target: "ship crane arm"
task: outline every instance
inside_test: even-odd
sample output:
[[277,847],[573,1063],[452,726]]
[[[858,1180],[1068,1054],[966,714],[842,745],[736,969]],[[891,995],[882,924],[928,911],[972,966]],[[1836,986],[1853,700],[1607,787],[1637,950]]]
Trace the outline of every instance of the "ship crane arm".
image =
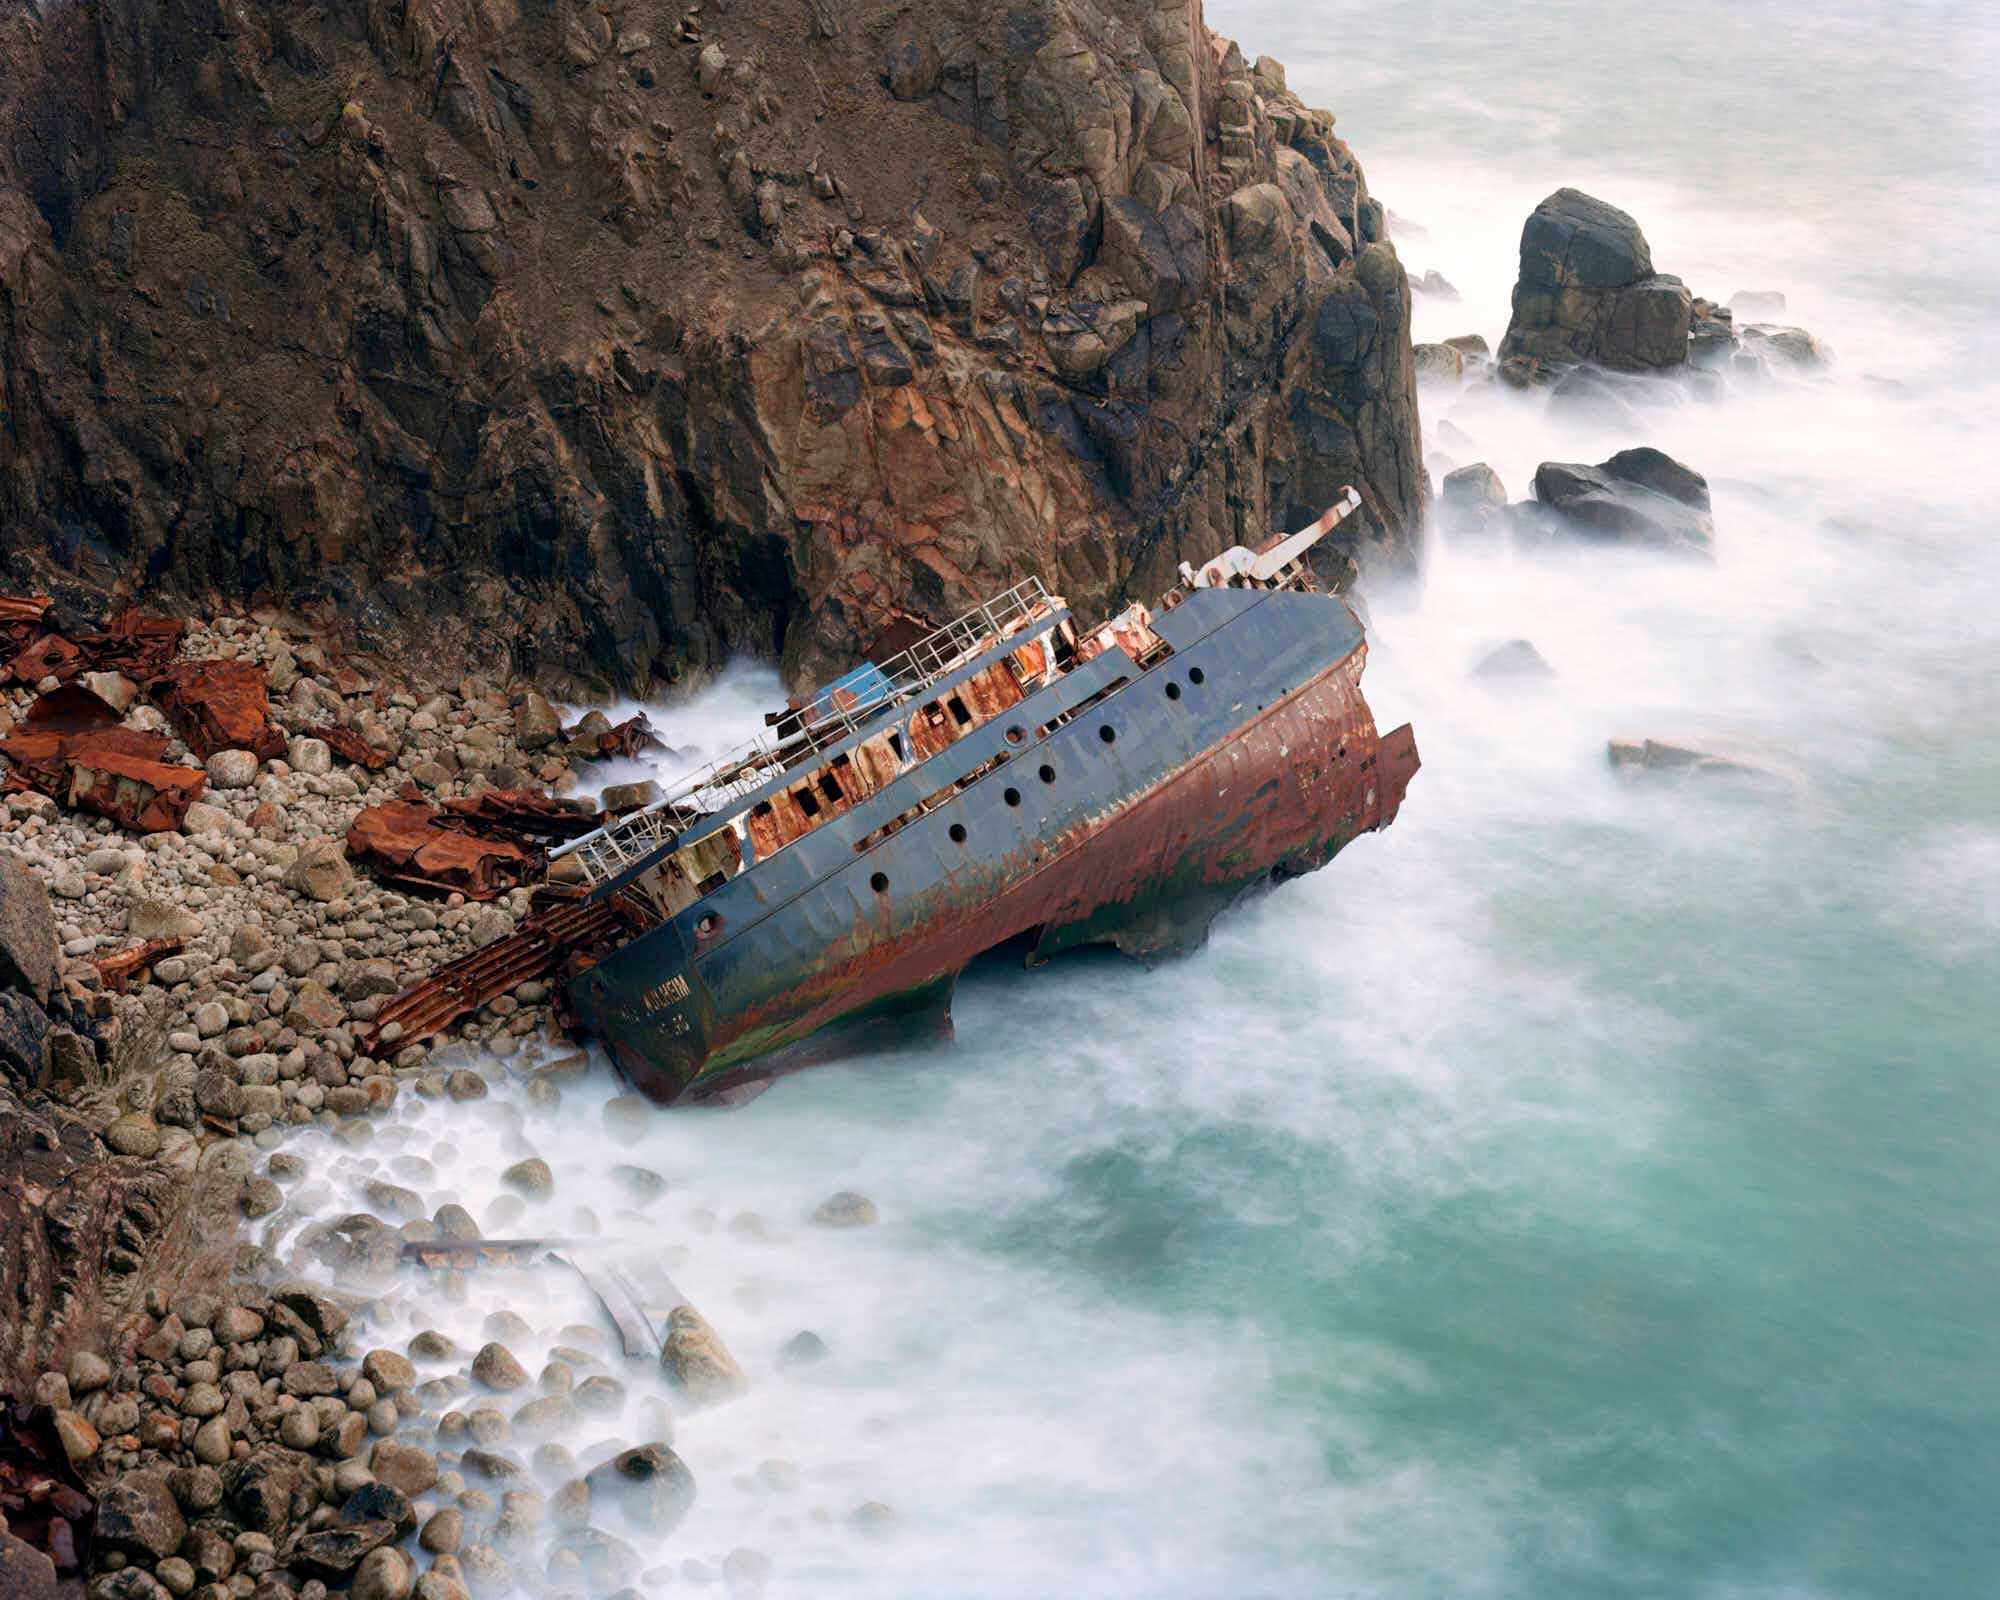
[[1310,526],[1280,539],[1258,552],[1239,545],[1221,553],[1197,570],[1184,561],[1180,568],[1183,581],[1191,588],[1227,586],[1232,578],[1245,577],[1260,583],[1270,582],[1361,505],[1359,493],[1352,486]]

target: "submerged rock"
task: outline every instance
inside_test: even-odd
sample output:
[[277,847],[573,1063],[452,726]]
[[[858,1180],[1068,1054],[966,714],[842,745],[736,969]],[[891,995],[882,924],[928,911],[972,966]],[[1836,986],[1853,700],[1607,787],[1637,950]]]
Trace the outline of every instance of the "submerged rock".
[[692,1306],[680,1305],[670,1313],[667,1334],[661,1350],[661,1363],[670,1382],[697,1406],[715,1405],[734,1397],[747,1386],[747,1378],[712,1327]]
[[1543,679],[1554,676],[1553,669],[1532,643],[1525,639],[1515,639],[1497,647],[1482,658],[1472,669],[1473,675],[1484,678]]
[[1647,739],[1614,739],[1607,742],[1607,756],[1611,766],[1622,773],[1638,774],[1724,777],[1797,787],[1800,779],[1775,759],[1739,751],[1708,748],[1688,742]]
[[1537,502],[1554,518],[1554,527],[1582,540],[1702,554],[1711,553],[1714,531],[1707,481],[1699,473],[1652,447],[1641,447],[1619,452],[1599,465],[1545,462],[1538,467],[1533,484]]

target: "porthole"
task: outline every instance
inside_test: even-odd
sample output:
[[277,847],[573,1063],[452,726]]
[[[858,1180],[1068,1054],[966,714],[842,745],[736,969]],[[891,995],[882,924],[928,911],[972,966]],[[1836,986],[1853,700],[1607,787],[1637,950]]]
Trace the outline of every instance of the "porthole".
[[1025,730],[1017,725],[1006,728],[1005,737],[1009,744],[1018,745],[1026,738]]
[[1003,799],[1009,807],[1018,807],[1021,802],[1021,795],[1018,789],[1010,787],[1004,791]]
[[1038,769],[1038,775],[1044,784],[1053,784],[1056,774],[1053,767],[1045,764]]
[[1188,674],[1189,683],[1198,686],[1206,680],[1202,669],[1198,667],[1190,667]]
[[1165,684],[1165,695],[1171,700],[1179,700],[1182,692],[1180,686],[1177,682],[1170,680]]
[[1099,732],[1100,740],[1108,745],[1116,741],[1116,731],[1111,725],[1101,725]]
[[952,823],[947,831],[953,843],[964,844],[967,838],[967,830],[962,824]]
[[889,886],[889,880],[886,874],[878,871],[873,874],[870,879],[871,889],[878,894],[885,893]]

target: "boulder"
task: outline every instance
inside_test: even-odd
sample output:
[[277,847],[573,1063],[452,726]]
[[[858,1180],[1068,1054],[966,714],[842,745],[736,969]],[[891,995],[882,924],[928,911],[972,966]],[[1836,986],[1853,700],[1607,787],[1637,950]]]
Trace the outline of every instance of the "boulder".
[[670,1382],[698,1406],[718,1404],[731,1398],[748,1386],[746,1376],[705,1318],[691,1306],[681,1305],[671,1311],[661,1353],[661,1364]]
[[1623,451],[1595,466],[1573,463],[1541,463],[1533,480],[1537,502],[1552,514],[1556,529],[1584,541],[1704,554],[1712,551],[1714,532],[1707,482],[1700,474],[1654,448],[1644,447]]
[[1472,669],[1474,676],[1485,678],[1518,679],[1541,679],[1553,677],[1553,670],[1532,643],[1525,639],[1515,639],[1499,646],[1487,653]]
[[818,1226],[841,1229],[862,1227],[874,1224],[879,1218],[878,1208],[867,1196],[851,1191],[839,1191],[823,1201],[811,1214],[810,1221]]
[[347,861],[344,845],[331,837],[307,840],[300,848],[296,860],[285,871],[283,881],[285,888],[319,903],[331,902],[345,894],[353,880],[353,872]]
[[1694,299],[1679,278],[1654,272],[1650,249],[1636,221],[1617,207],[1567,187],[1546,198],[1529,217],[1521,236],[1519,274],[1513,294],[1513,315],[1499,351],[1501,361],[1529,371],[1554,370],[1578,362],[1594,362],[1620,371],[1657,371],[1686,363]]
[[497,1342],[488,1342],[475,1356],[471,1365],[471,1374],[476,1381],[492,1389],[507,1392],[523,1387],[529,1380],[528,1374],[518,1361],[504,1345]]
[[236,790],[250,787],[256,780],[260,760],[253,751],[239,749],[224,749],[207,758],[206,767],[209,786],[218,790]]
[[1441,483],[1438,504],[1439,520],[1451,531],[1488,532],[1496,528],[1507,503],[1505,488],[1497,473],[1485,462],[1475,462],[1446,474]]
[[1716,747],[1712,740],[1699,743],[1683,740],[1670,741],[1647,739],[1614,739],[1607,742],[1607,757],[1612,768],[1626,776],[1645,775],[1720,777],[1777,785],[1801,786],[1797,775],[1765,756]]
[[0,1529],[0,1594],[11,1600],[59,1600],[61,1593],[54,1564],[47,1554],[8,1532]]
[[47,1002],[53,993],[58,967],[58,951],[55,921],[46,885],[14,855],[0,855],[0,986],[19,988],[39,1002]]
[[591,1506],[615,1507],[633,1524],[661,1538],[678,1526],[694,1503],[697,1491],[694,1476],[679,1456],[665,1443],[656,1442],[623,1451],[586,1476]]
[[1465,374],[1465,356],[1460,349],[1446,343],[1426,343],[1413,346],[1413,355],[1417,374],[1420,379],[1433,379],[1456,383],[1462,380]]
[[118,1479],[99,1496],[95,1536],[98,1551],[118,1551],[132,1560],[152,1563],[174,1554],[185,1535],[187,1526],[164,1473],[135,1471]]
[[373,1520],[338,1526],[302,1536],[293,1547],[289,1563],[303,1572],[336,1581],[355,1571],[371,1552],[392,1544],[398,1535],[395,1525],[387,1520]]
[[187,941],[200,937],[205,928],[202,918],[165,900],[148,897],[134,897],[127,906],[126,932],[136,940],[176,939]]
[[1831,351],[1812,334],[1801,328],[1755,322],[1740,329],[1742,350],[1747,354],[1761,358],[1771,366],[1796,370],[1810,370],[1823,367],[1831,361]]

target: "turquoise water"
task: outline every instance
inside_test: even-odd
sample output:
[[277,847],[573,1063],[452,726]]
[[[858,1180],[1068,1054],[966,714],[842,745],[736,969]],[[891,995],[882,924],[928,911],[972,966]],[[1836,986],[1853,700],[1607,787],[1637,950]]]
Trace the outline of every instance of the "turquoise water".
[[[1710,295],[1775,288],[1840,357],[1825,381],[1642,408],[1638,424],[1547,413],[1535,397],[1442,390],[1422,395],[1432,470],[1485,458],[1520,498],[1536,463],[1652,442],[1705,471],[1715,487],[1718,563],[1701,569],[1603,552],[1533,559],[1440,541],[1420,589],[1372,595],[1371,700],[1383,722],[1414,721],[1425,765],[1394,828],[1225,919],[1203,955],[1154,970],[1083,956],[1032,974],[982,967],[959,990],[957,1046],[799,1074],[736,1114],[657,1117],[633,1153],[676,1184],[625,1247],[633,1263],[665,1261],[752,1372],[748,1398],[678,1424],[703,1497],[654,1562],[767,1552],[776,1595],[1560,1597],[1959,1597],[2000,1592],[2000,1162],[2000,539],[1995,539],[1995,30],[1969,7],[1877,7],[1836,19],[1798,5],[1310,8],[1242,0],[1210,14],[1337,115],[1404,231],[1405,263],[1444,272],[1464,300],[1418,303],[1418,337],[1503,330],[1520,221],[1547,191],[1574,182],[1639,215],[1661,265]],[[601,1196],[600,1077],[548,1124],[514,1121],[510,1089],[489,1106],[504,1143],[483,1149],[453,1107],[439,1169],[478,1206],[517,1149],[550,1157],[563,1201]],[[1619,782],[1604,741],[1646,735],[1728,743],[1782,776],[1768,784]],[[746,667],[671,720],[675,743],[716,739],[776,695],[775,677]],[[1467,669],[1510,637],[1530,637],[1556,670],[1546,686],[1495,685]],[[803,1226],[809,1207],[841,1186],[872,1196],[882,1223],[848,1235]],[[827,1339],[825,1365],[782,1372],[775,1349],[802,1326]],[[869,1499],[894,1507],[894,1533],[864,1539],[845,1518]],[[759,1462],[794,1461],[801,1486],[770,1493]],[[574,1314],[546,1284],[546,1322]]]

